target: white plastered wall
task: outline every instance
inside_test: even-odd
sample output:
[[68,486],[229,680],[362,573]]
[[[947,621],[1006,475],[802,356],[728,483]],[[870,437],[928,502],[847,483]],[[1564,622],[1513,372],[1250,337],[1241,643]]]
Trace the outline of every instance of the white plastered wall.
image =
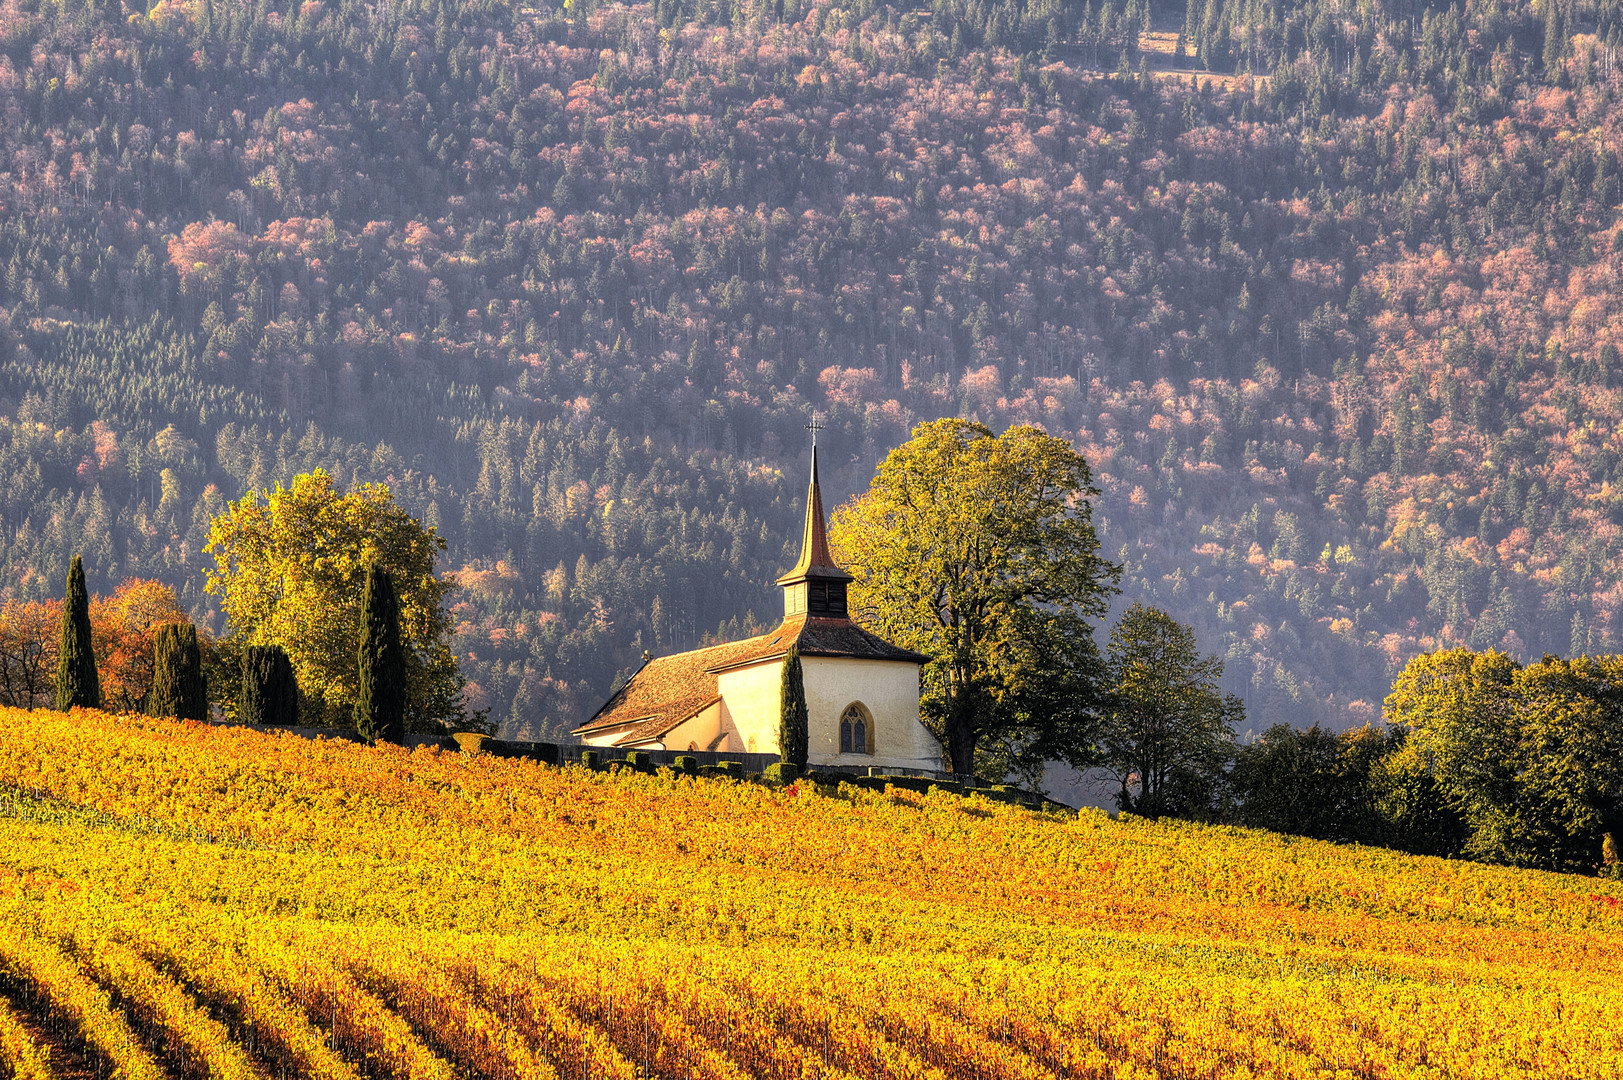
[[721,724],[732,733],[727,750],[754,753],[780,753],[778,730],[781,693],[782,660],[778,659],[718,673],[718,692],[722,699]]
[[[910,663],[827,657],[804,657],[801,662],[808,706],[809,764],[934,770],[942,767],[940,745],[918,721],[918,666]],[[759,753],[780,753],[778,736],[782,664],[780,659],[720,673],[717,688],[723,699],[721,726],[734,732],[739,744],[728,749]],[[874,754],[840,754],[839,749],[839,720],[845,709],[855,701],[866,707],[874,721]]]
[[700,711],[677,727],[667,732],[661,737],[659,748],[678,751],[693,749],[704,751],[712,748],[725,751],[735,749],[723,728],[723,710],[720,702],[715,702]]
[[[809,721],[809,764],[886,767],[936,770],[942,768],[940,745],[918,721],[919,668],[913,663],[842,658],[806,657],[802,659]],[[873,754],[841,754],[839,750],[839,721],[846,707],[859,701],[874,719]]]

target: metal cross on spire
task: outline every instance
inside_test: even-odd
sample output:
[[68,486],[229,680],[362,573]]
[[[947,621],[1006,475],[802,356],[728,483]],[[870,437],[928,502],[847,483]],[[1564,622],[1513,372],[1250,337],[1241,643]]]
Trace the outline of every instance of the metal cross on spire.
[[817,411],[814,409],[811,420],[804,425],[807,430],[811,431],[812,435],[812,446],[815,450],[817,443],[817,433],[827,427],[821,420]]

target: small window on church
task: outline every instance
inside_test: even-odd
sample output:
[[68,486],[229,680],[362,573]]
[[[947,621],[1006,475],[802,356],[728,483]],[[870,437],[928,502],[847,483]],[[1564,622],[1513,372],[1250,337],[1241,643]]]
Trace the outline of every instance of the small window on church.
[[872,721],[867,711],[860,703],[852,703],[842,714],[840,726],[840,753],[874,754]]

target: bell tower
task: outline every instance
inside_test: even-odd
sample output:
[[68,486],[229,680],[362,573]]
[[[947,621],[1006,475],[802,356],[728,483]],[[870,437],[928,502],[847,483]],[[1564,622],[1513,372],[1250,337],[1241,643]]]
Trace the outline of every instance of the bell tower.
[[806,425],[813,435],[810,480],[807,495],[801,554],[795,566],[775,582],[784,589],[785,617],[804,616],[848,621],[847,586],[854,579],[835,563],[829,551],[819,483],[816,435],[823,426],[814,414],[812,421]]

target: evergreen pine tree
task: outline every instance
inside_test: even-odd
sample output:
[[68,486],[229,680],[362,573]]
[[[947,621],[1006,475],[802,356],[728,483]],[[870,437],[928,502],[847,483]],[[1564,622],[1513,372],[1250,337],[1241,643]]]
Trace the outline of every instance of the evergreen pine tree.
[[207,695],[196,628],[193,624],[174,623],[157,627],[154,643],[154,672],[146,710],[149,715],[199,721],[208,719]]
[[1558,77],[1561,63],[1566,54],[1568,30],[1564,11],[1559,0],[1544,0],[1544,34],[1542,55],[1543,67],[1548,81],[1554,82]]
[[354,710],[356,731],[370,741],[401,742],[404,732],[405,686],[406,664],[399,624],[399,608],[392,582],[387,572],[374,565],[368,568],[363,599],[363,623],[358,659],[358,696]]
[[248,646],[244,653],[241,688],[238,707],[238,719],[244,723],[260,725],[292,726],[298,723],[297,682],[288,655],[279,645]]
[[782,668],[779,741],[782,760],[804,768],[807,763],[809,747],[808,712],[805,695],[802,663],[797,647],[791,647]]
[[64,711],[76,706],[90,708],[100,708],[100,690],[93,647],[89,610],[89,596],[81,557],[76,553],[71,560],[62,612],[61,637],[55,681],[55,704],[57,709]]

